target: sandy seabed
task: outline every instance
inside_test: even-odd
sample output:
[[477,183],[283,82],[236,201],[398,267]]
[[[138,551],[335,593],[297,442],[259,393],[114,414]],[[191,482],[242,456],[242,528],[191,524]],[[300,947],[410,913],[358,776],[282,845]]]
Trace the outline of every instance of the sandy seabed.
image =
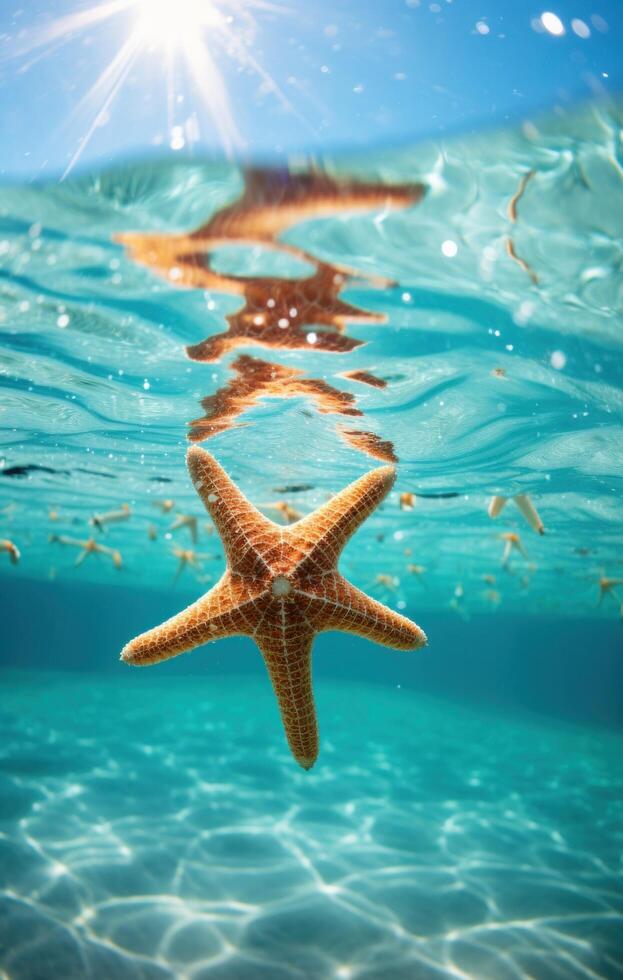
[[623,976],[623,764],[619,741],[614,733],[510,716],[424,697],[408,690],[319,681],[317,692],[322,741],[319,763],[309,774],[297,769],[287,750],[267,680],[261,676],[160,678],[141,672],[110,676],[4,671],[0,770],[0,968],[9,980],[174,978],[243,980],[427,978],[613,978]]

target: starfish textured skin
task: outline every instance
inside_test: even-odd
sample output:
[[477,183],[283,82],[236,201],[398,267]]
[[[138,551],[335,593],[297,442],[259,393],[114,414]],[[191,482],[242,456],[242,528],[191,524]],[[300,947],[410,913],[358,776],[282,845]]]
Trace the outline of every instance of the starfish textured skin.
[[131,641],[122,651],[121,660],[140,667],[163,661],[210,641],[241,634],[253,638],[263,655],[278,702],[289,747],[303,769],[310,769],[318,756],[318,736],[311,677],[311,650],[316,633],[335,630],[353,633],[395,649],[412,650],[427,644],[426,636],[417,625],[356,589],[337,570],[338,557],[349,538],[376,508],[393,486],[395,474],[391,467],[381,467],[361,477],[313,513],[286,528],[267,519],[241,493],[214,458],[204,450],[193,446],[186,455],[191,478],[221,537],[227,560],[227,571],[213,589],[181,613]]

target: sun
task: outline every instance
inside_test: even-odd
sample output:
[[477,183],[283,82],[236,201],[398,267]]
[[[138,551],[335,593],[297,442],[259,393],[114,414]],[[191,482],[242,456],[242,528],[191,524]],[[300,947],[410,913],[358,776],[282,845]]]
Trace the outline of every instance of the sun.
[[223,15],[211,0],[140,0],[138,28],[145,41],[169,47],[182,47],[190,42],[199,33],[211,27],[222,27],[221,21]]
[[[259,76],[264,91],[272,93],[287,111],[294,110],[254,52],[257,26],[256,15],[282,15],[290,9],[271,0],[100,0],[87,8],[75,0],[77,10],[10,40],[10,46],[0,53],[0,61],[19,58],[27,61],[22,70],[30,70],[42,56],[64,44],[74,43],[83,32],[89,35],[100,25],[113,20],[120,25],[119,39],[107,65],[78,101],[70,121],[84,120],[77,148],[71,154],[63,178],[73,169],[96,131],[109,119],[115,102],[131,75],[136,77],[140,59],[149,57],[151,73],[155,61],[161,73],[165,91],[166,125],[169,146],[175,151],[202,138],[202,127],[215,129],[228,157],[245,145],[237,127],[228,89],[220,65],[224,57],[235,61],[241,69]],[[189,95],[199,109],[192,117],[175,118],[176,106],[187,104]]]

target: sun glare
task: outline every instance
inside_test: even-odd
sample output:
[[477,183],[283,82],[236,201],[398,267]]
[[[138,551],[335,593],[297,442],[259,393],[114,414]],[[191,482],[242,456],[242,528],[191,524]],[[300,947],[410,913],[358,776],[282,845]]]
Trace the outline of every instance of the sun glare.
[[[164,56],[159,64],[166,96],[166,134],[163,139],[175,151],[203,138],[202,129],[211,128],[215,130],[226,153],[230,155],[245,144],[237,128],[221,64],[225,58],[232,60],[241,68],[260,77],[263,91],[273,94],[289,112],[290,105],[273,79],[254,54],[257,27],[255,13],[281,15],[288,9],[269,0],[100,0],[89,7],[85,7],[18,36],[5,36],[4,50],[0,49],[0,60],[23,58],[22,71],[31,71],[39,59],[62,44],[77,43],[83,33],[90,37],[97,26],[113,20],[120,25],[119,41],[105,68],[81,97],[67,122],[73,124],[82,117],[82,129],[76,148],[70,154],[64,177],[72,170],[97,130],[108,123],[116,100],[131,75],[136,79],[141,58],[150,57],[150,73],[145,78],[152,77],[155,50],[162,49]],[[150,86],[147,97],[153,96]]]
[[146,41],[165,45],[170,47],[181,46],[195,38],[197,33],[217,24],[221,16],[211,0],[141,0],[139,14],[139,30]]

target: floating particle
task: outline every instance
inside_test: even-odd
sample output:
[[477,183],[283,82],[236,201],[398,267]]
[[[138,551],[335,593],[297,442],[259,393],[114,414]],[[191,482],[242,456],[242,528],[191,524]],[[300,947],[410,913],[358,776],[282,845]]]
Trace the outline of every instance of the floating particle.
[[183,129],[181,126],[174,126],[171,131],[170,144],[170,148],[175,151],[183,149],[185,145],[185,141]]
[[578,18],[574,18],[571,22],[571,26],[574,33],[579,37],[583,39],[588,39],[591,33],[590,29],[584,21]]
[[481,35],[486,35],[490,33],[490,29],[486,22],[481,20],[476,23],[475,27],[477,32]]
[[540,19],[542,24],[546,31],[554,36],[562,36],[565,32],[564,26],[560,18],[555,13],[547,11],[542,14]]
[[455,241],[448,239],[443,242],[441,246],[441,250],[444,256],[451,258],[456,256],[458,252],[458,246]]
[[552,367],[557,370],[561,370],[565,367],[567,359],[565,353],[559,350],[555,350],[552,354],[550,358],[550,362]]
[[535,311],[535,304],[529,300],[525,300],[520,303],[518,310],[515,313],[513,317],[514,320],[517,325],[522,326],[526,324],[532,317]]
[[66,328],[70,324],[70,319],[69,315],[65,314],[61,314],[57,319],[57,326],[62,329]]

